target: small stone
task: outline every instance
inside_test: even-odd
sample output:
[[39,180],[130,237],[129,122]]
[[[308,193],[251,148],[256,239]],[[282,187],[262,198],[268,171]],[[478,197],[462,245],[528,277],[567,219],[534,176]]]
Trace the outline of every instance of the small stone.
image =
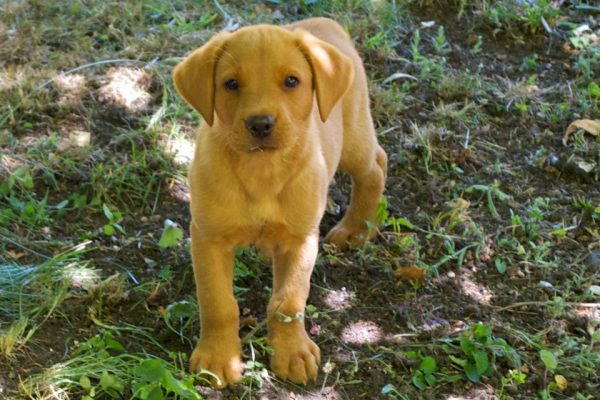
[[585,260],[587,265],[596,267],[600,266],[600,251],[591,251],[588,255]]
[[600,286],[598,285],[592,285],[588,288],[587,292],[591,295],[596,297],[600,297]]
[[539,287],[543,289],[552,289],[553,287],[553,286],[550,282],[542,280],[540,282],[539,280],[538,287]]
[[556,155],[550,155],[548,159],[548,164],[551,166],[555,166],[559,164],[560,160]]
[[279,10],[275,10],[271,15],[272,19],[277,20],[283,20],[285,17],[281,11]]

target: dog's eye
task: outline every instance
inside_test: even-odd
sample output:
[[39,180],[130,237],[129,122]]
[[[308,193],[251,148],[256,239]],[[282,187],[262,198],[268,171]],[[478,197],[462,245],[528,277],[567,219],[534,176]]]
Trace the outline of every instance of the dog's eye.
[[224,85],[228,91],[237,91],[239,88],[239,84],[237,80],[234,79],[230,79],[226,81]]
[[284,82],[285,87],[288,88],[294,88],[299,85],[300,82],[299,79],[294,76],[287,76]]

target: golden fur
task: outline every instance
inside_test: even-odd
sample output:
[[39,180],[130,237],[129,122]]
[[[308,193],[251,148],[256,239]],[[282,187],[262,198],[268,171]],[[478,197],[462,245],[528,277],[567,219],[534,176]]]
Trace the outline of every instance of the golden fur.
[[[282,27],[260,25],[243,28],[233,33],[218,34],[178,65],[173,72],[174,83],[181,96],[203,116],[204,122],[199,128],[194,159],[190,167],[192,257],[200,310],[201,337],[191,357],[191,370],[209,369],[221,378],[213,384],[220,387],[239,381],[242,372],[238,306],[233,294],[232,282],[234,247],[254,244],[271,256],[273,263],[273,291],[267,310],[268,340],[274,351],[270,361],[273,371],[282,378],[301,383],[316,379],[320,357],[319,349],[306,333],[303,318],[282,322],[282,314],[293,317],[303,312],[309,292],[311,274],[318,250],[319,224],[326,206],[328,185],[338,169],[351,175],[353,183],[351,202],[345,216],[327,235],[325,240],[341,248],[368,239],[367,220],[375,224],[375,210],[384,188],[387,157],[377,142],[370,113],[366,77],[362,63],[349,38],[338,24],[326,18],[314,18]],[[270,114],[276,119],[273,130],[267,137],[255,138],[245,125],[248,118]],[[291,88],[284,84],[289,77],[295,77],[300,84]],[[238,88],[226,87],[229,80],[236,80]]]

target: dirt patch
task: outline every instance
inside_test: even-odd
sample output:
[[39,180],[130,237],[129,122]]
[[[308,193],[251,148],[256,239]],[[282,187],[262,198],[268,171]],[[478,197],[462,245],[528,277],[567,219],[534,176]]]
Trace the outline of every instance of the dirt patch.
[[[598,110],[598,98],[591,83],[581,84],[584,79],[561,26],[553,36],[494,29],[468,10],[458,19],[458,6],[410,8],[412,21],[403,30],[388,24],[390,46],[376,46],[381,27],[366,17],[352,26],[364,36],[359,42],[372,83],[374,117],[390,162],[386,194],[388,219],[375,243],[342,254],[322,247],[313,276],[305,327],[323,351],[318,381],[301,388],[262,372],[269,362],[263,325],[272,281],[269,262],[253,251],[239,252],[235,286],[242,316],[241,336],[246,338],[244,357],[250,372],[241,385],[221,391],[199,388],[206,398],[306,399],[487,398],[533,398],[546,391],[559,398],[597,394],[598,345],[594,335],[600,324],[597,302],[600,188],[595,173],[582,173],[572,161],[574,156],[599,161],[593,138],[573,135],[577,145],[564,146],[560,139],[569,120]],[[172,95],[166,105],[161,97],[173,88],[158,81],[160,71],[118,67],[93,73],[70,74],[53,79],[52,86],[32,95],[40,103],[20,105],[26,112],[10,119],[11,138],[0,141],[2,182],[20,167],[28,167],[36,186],[28,192],[0,192],[2,205],[16,214],[46,198],[49,218],[40,223],[34,218],[45,210],[38,208],[23,220],[0,213],[2,249],[21,263],[39,262],[37,254],[57,254],[85,240],[92,244],[83,257],[106,279],[117,274],[125,279],[117,286],[105,286],[102,292],[80,292],[77,288],[20,353],[0,365],[0,393],[17,393],[20,381],[72,356],[75,345],[110,327],[144,327],[165,351],[154,354],[167,360],[171,352],[189,355],[200,331],[195,314],[185,314],[168,323],[164,313],[171,305],[195,299],[188,243],[189,212],[184,170],[198,119]],[[338,176],[330,191],[332,201],[320,227],[322,236],[335,225],[347,207],[350,189],[349,177]],[[184,227],[185,239],[173,248],[161,249],[157,243],[167,217]],[[192,24],[207,24],[196,11],[181,11],[170,25],[186,30],[203,30]],[[89,33],[94,49],[114,44],[116,53],[125,48],[113,31],[110,35]],[[423,285],[402,281],[395,270],[407,267],[424,268]],[[119,339],[131,353],[147,350],[137,336],[120,331]],[[279,7],[283,18],[309,14],[308,6]],[[554,370],[539,357],[542,349],[550,349],[558,360]],[[251,16],[266,10],[273,15],[277,6],[260,4],[244,9]],[[441,25],[448,45],[440,52],[434,43]],[[421,59],[415,59],[411,44],[419,28]],[[382,81],[397,71],[415,77],[386,83]],[[157,7],[149,21],[170,21],[170,17]],[[117,224],[126,234],[102,234],[105,225]],[[442,68],[440,77],[420,76],[424,68]],[[28,61],[20,48],[6,53],[21,63]],[[111,222],[102,206],[123,216]],[[468,377],[468,362],[482,370]],[[568,380],[567,388],[558,388],[559,375]],[[66,212],[57,207],[66,198],[70,202]],[[27,187],[19,176],[15,188]],[[69,208],[79,200],[84,206]]]

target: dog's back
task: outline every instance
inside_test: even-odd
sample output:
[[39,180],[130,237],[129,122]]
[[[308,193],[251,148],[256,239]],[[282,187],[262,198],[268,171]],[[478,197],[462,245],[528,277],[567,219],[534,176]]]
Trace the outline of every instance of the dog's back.
[[288,29],[302,29],[307,31],[318,38],[331,44],[352,60],[355,68],[354,79],[352,85],[341,100],[342,108],[344,132],[342,152],[338,168],[354,176],[361,170],[370,169],[373,164],[378,164],[383,173],[384,181],[387,168],[387,156],[377,144],[372,118],[370,112],[368,90],[366,74],[362,61],[349,36],[337,22],[327,18],[319,17],[301,21],[288,25]]

